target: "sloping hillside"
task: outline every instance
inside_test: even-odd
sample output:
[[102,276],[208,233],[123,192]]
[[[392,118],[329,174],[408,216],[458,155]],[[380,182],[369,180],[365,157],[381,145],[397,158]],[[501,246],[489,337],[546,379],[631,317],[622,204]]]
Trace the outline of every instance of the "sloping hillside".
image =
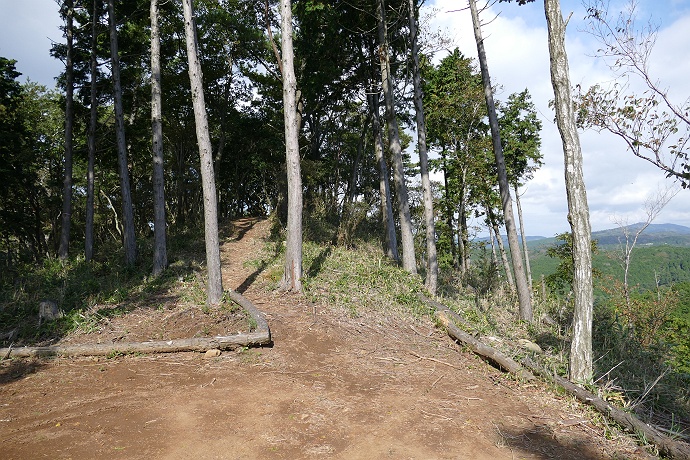
[[[274,343],[271,348],[243,349],[209,358],[197,353],[114,356],[108,359],[10,360],[0,362],[0,418],[2,425],[0,444],[4,459],[42,458],[181,459],[196,458],[261,459],[330,458],[349,459],[395,458],[400,459],[550,459],[648,458],[648,454],[605,424],[593,423],[590,414],[570,398],[551,391],[545,384],[517,382],[454,344],[426,317],[375,309],[376,299],[363,297],[356,312],[329,304],[327,291],[317,303],[300,296],[279,294],[271,290],[279,264],[263,248],[268,225],[265,221],[240,221],[222,246],[224,286],[240,290],[263,311],[273,331]],[[345,272],[329,262],[327,251],[310,258],[306,267],[324,275],[339,276]],[[78,341],[99,341],[101,333],[80,331]],[[136,329],[143,318],[137,317],[117,327]],[[162,308],[175,309],[174,298]]]

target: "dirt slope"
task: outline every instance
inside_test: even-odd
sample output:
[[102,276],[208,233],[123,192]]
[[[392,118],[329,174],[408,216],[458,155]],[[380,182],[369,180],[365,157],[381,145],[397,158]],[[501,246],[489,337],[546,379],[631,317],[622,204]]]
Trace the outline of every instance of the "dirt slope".
[[459,348],[429,322],[412,322],[369,314],[357,319],[310,304],[299,296],[275,294],[262,288],[261,274],[242,264],[258,254],[267,228],[266,222],[243,221],[244,230],[223,245],[224,287],[239,289],[266,314],[276,342],[272,348],[227,352],[211,360],[194,353],[102,359],[11,360],[0,363],[0,458],[7,459],[313,459],[575,459],[648,458],[627,439],[606,440],[601,429],[591,424],[577,405],[548,391],[540,384],[523,384],[511,380]]

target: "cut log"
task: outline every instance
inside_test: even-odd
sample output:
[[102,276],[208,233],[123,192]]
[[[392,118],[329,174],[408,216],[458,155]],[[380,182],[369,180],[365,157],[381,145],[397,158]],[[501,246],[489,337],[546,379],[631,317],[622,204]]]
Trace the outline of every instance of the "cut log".
[[193,351],[204,352],[210,349],[231,349],[246,346],[260,346],[270,342],[270,336],[266,331],[208,338],[195,338],[164,341],[129,342],[71,345],[61,345],[37,347],[30,347],[6,348],[0,349],[0,356],[10,357],[38,357],[61,356],[103,356],[121,353],[125,354],[134,353],[167,353],[187,351]]
[[268,339],[270,343],[270,330],[268,324],[263,315],[254,305],[254,304],[241,294],[233,290],[229,290],[225,292],[228,297],[246,310],[256,323],[256,327],[257,331],[263,331],[267,332],[269,336]]
[[555,383],[563,388],[582,402],[595,408],[600,412],[614,420],[631,432],[641,436],[658,447],[659,451],[664,455],[674,459],[690,459],[690,447],[685,443],[673,440],[656,429],[641,421],[632,414],[617,408],[590,392],[557,375],[542,368],[529,358],[523,358],[522,364],[536,374],[547,380]]
[[452,338],[466,346],[482,358],[491,362],[508,372],[526,380],[531,380],[535,378],[531,373],[527,371],[518,363],[494,348],[483,343],[468,333],[458,328],[449,317],[448,312],[436,310],[436,316]]
[[61,345],[37,347],[0,348],[0,356],[5,359],[11,357],[84,356],[105,356],[114,354],[143,353],[165,353],[189,351],[204,352],[211,349],[227,350],[242,347],[262,346],[271,344],[271,336],[268,324],[262,314],[250,301],[240,294],[233,291],[227,291],[228,297],[246,310],[256,325],[255,331],[236,335],[205,338],[193,338],[162,341],[127,342],[73,345]]
[[441,323],[450,337],[468,347],[477,355],[504,370],[520,377],[526,380],[531,380],[535,377],[515,361],[494,348],[483,343],[468,333],[462,330],[455,324],[454,320],[456,319],[464,322],[459,315],[440,303],[419,295],[422,300],[435,309],[435,315]]

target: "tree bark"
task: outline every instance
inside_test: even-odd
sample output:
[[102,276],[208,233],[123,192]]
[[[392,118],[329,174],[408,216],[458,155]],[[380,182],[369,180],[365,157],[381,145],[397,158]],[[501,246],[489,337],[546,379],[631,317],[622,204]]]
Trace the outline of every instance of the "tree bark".
[[90,96],[90,118],[88,132],[87,187],[86,221],[85,224],[85,259],[88,263],[93,258],[94,236],[94,224],[95,176],[96,132],[98,117],[97,80],[97,24],[100,19],[99,4],[99,0],[94,0],[93,4],[90,61],[90,77],[91,81]]
[[417,135],[417,146],[420,162],[420,169],[423,193],[425,225],[426,229],[427,269],[425,285],[432,295],[436,295],[438,282],[438,264],[432,190],[430,181],[426,137],[426,125],[423,105],[422,86],[419,62],[419,48],[417,34],[416,0],[409,0],[410,39],[413,68],[414,102],[416,115]]
[[285,267],[281,287],[284,291],[302,292],[302,220],[303,202],[299,146],[299,134],[300,124],[297,111],[296,82],[294,66],[293,34],[291,0],[281,0],[280,4],[281,16],[281,58],[283,74],[283,94],[285,129],[286,162],[288,189],[288,213]]
[[413,274],[417,273],[412,226],[409,204],[408,192],[405,180],[399,131],[395,108],[393,89],[393,81],[390,71],[390,59],[388,45],[385,5],[385,0],[377,0],[377,7],[379,44],[379,56],[380,60],[382,88],[385,102],[389,137],[389,147],[393,163],[394,179],[399,208],[402,250],[402,261],[403,269]]
[[108,0],[110,35],[112,76],[114,88],[114,102],[119,171],[122,201],[123,235],[123,241],[126,264],[130,266],[135,265],[137,252],[134,225],[133,208],[128,167],[127,148],[125,133],[119,58],[117,31],[117,25],[114,8],[114,0]]
[[566,24],[563,20],[559,0],[545,0],[544,4],[547,23],[550,60],[551,79],[555,97],[556,122],[561,136],[564,154],[566,188],[569,214],[568,219],[572,230],[574,271],[573,292],[575,301],[570,359],[570,381],[589,381],[592,377],[592,326],[593,304],[591,235],[588,204],[583,173],[583,162],[581,149],[572,102],[568,60],[565,47]]
[[509,246],[510,248],[516,288],[518,294],[520,318],[525,321],[533,322],[533,315],[530,292],[522,263],[522,259],[513,212],[510,190],[502,147],[497,115],[493,98],[493,94],[477,9],[475,0],[469,0],[483,83],[493,143],[493,148],[498,172],[499,186]]
[[[451,201],[448,176],[448,161],[445,147],[441,153],[444,184],[445,210],[446,212],[446,223],[448,227],[448,233],[450,241],[452,260],[453,267],[457,269],[460,266],[458,260],[458,249],[455,242],[454,217],[454,210]],[[465,272],[461,270],[461,274],[464,276]]]
[[529,257],[529,253],[527,243],[527,238],[526,236],[520,197],[517,185],[515,185],[514,188],[516,205],[518,213],[519,231],[521,236],[522,244],[522,248],[524,256],[524,264],[530,293],[532,296],[533,290],[533,282]]
[[166,223],[164,183],[164,162],[162,122],[161,73],[159,15],[158,0],[151,0],[150,9],[151,31],[151,81],[152,101],[151,106],[152,128],[153,176],[154,234],[154,249],[152,274],[156,276],[163,272],[167,266]]
[[367,95],[368,103],[372,116],[372,124],[375,156],[379,171],[379,189],[381,205],[381,212],[384,231],[384,240],[387,257],[397,262],[400,260],[398,250],[397,237],[395,229],[389,178],[389,169],[384,154],[384,149],[378,104],[379,92],[372,87]]
[[195,118],[197,142],[199,149],[204,209],[206,260],[208,274],[207,297],[207,303],[212,306],[216,306],[220,304],[223,294],[218,225],[216,189],[213,168],[212,150],[209,132],[205,100],[203,90],[203,76],[197,50],[197,38],[192,5],[192,0],[182,0],[185,25],[185,32],[190,81]]
[[74,7],[73,0],[65,0],[64,8],[66,25],[65,30],[67,44],[66,55],[66,67],[65,71],[66,83],[65,127],[65,145],[63,191],[62,223],[58,253],[59,259],[64,261],[68,259],[69,255],[70,232],[71,226],[73,167],[72,163],[73,143],[74,108],[74,99],[73,94],[74,90],[73,39],[73,28]]
[[489,205],[486,205],[487,215],[491,224],[493,231],[500,254],[505,273],[508,286],[511,292],[515,293],[515,285],[507,255],[500,231],[500,229],[493,211]]

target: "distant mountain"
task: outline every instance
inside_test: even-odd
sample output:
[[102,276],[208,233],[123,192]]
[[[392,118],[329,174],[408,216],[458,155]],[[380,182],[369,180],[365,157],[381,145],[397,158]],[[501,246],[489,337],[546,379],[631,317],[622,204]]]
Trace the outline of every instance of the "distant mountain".
[[[637,246],[651,246],[664,245],[684,247],[690,246],[690,227],[674,224],[665,223],[663,224],[651,224],[642,232],[637,241]],[[623,227],[618,227],[592,233],[592,239],[598,241],[598,244],[601,249],[606,249],[612,246],[618,246],[621,242],[625,242]],[[558,242],[555,237],[533,236],[527,236],[528,246],[531,250],[535,250],[544,249]],[[644,224],[642,223],[627,225],[631,238]],[[474,240],[478,242],[487,242],[490,240],[486,237]],[[507,247],[508,242],[506,235],[502,235],[504,243]]]
[[[671,224],[651,224],[642,232],[637,241],[637,245],[642,246],[660,245],[683,246],[690,246],[690,228],[681,225]],[[592,239],[598,240],[600,247],[617,245],[625,241],[624,228],[627,228],[631,238],[645,224],[637,223],[626,226],[595,232],[592,235]]]
[[[639,237],[633,254],[629,282],[644,289],[653,289],[658,281],[662,285],[670,285],[690,281],[690,228],[673,224],[651,224]],[[593,256],[593,264],[603,275],[622,280],[622,270],[620,266],[620,245],[626,243],[622,227],[594,232],[591,238],[598,241],[599,252]],[[546,255],[547,249],[557,243],[556,238],[545,238],[529,242],[530,260],[533,278],[538,280],[540,276],[554,273],[559,261]],[[643,224],[638,223],[627,226],[632,238]]]

